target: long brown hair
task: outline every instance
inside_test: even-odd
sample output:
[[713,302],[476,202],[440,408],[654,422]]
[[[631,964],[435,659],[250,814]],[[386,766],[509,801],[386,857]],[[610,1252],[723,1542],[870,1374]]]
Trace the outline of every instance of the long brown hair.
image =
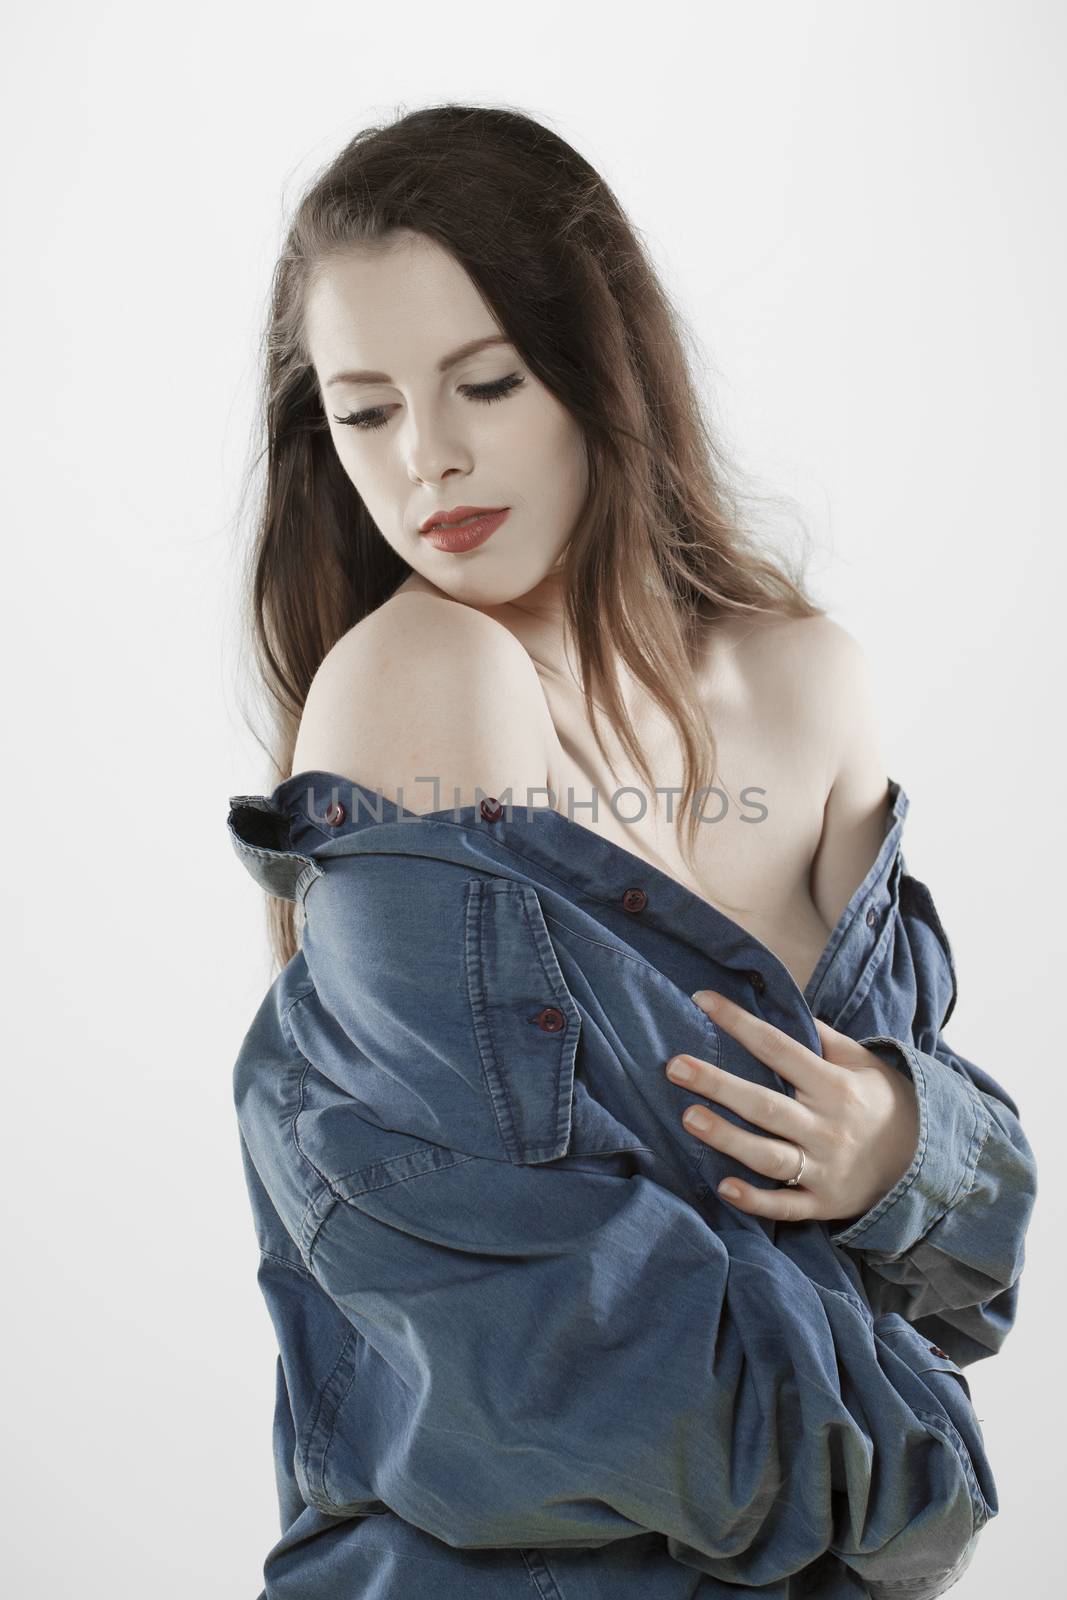
[[[654,790],[656,784],[618,691],[611,661],[616,652],[676,726],[685,758],[680,814],[688,809],[683,855],[692,850],[700,809],[689,802],[715,775],[715,743],[698,695],[694,656],[708,621],[739,610],[807,617],[822,610],[804,592],[798,564],[788,574],[741,516],[743,500],[708,410],[691,377],[685,322],[659,282],[639,237],[605,180],[558,134],[518,110],[446,104],[420,109],[358,133],[306,188],[293,213],[274,272],[264,346],[262,403],[267,469],[242,577],[243,637],[253,647],[255,675],[268,694],[268,750],[276,783],[289,776],[300,716],[315,671],[338,638],[386,600],[411,570],[383,538],[337,458],[305,335],[305,303],[316,272],[333,256],[402,228],[430,237],[461,263],[528,367],[582,426],[589,456],[589,495],[563,556],[566,619],[578,652],[588,717],[605,760],[595,701],[603,706],[628,753]],[[283,966],[299,948],[295,903],[270,897],[267,922],[274,958]]]

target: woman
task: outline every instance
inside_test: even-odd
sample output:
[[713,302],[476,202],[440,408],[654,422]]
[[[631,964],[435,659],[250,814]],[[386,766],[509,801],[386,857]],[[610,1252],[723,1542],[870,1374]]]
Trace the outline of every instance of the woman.
[[[606,866],[643,864],[687,894],[679,903],[769,962],[749,1004],[728,987],[692,996],[711,1023],[662,1068],[687,1089],[685,1135],[733,1165],[723,1199],[749,1217],[862,1231],[912,1182],[930,1134],[915,1058],[884,1024],[866,1030],[881,1051],[808,1011],[806,1044],[777,998],[799,1006],[824,978],[861,888],[873,881],[907,805],[882,762],[861,650],[748,535],[689,378],[677,319],[608,187],[564,141],[517,113],[444,106],[356,137],[302,200],[277,269],[268,346],[269,477],[252,582],[252,613],[263,671],[278,708],[275,802],[243,796],[233,842],[273,897],[271,933],[280,966],[297,957],[296,910],[333,852],[298,854],[294,822],[317,840],[354,819],[335,797],[327,813],[286,811],[284,837],[256,831],[303,778],[346,780],[420,819],[498,817],[508,801],[572,853],[584,828]],[[971,1559],[974,1530],[997,1506],[972,1418],[952,1411],[966,1382],[945,1350],[931,1344],[942,1401],[971,1442],[984,1493],[943,1566],[920,1544],[899,1568],[866,1567],[867,1545],[808,1590],[819,1550],[845,1557],[847,1540],[777,1545],[774,1564],[735,1565],[694,1536],[708,1596],[767,1581],[767,1594],[812,1593],[941,1593]],[[350,1043],[379,1064],[416,1023],[396,1011],[378,1035],[366,1019],[399,971],[410,989],[420,950],[404,947],[353,1015],[354,972],[335,964],[354,924],[333,922],[323,888],[320,930],[336,929],[336,950],[308,958],[316,987]],[[985,1074],[958,1059],[946,1079],[989,1134],[995,1106],[1010,1164],[995,1171],[999,1201],[1011,1185],[1019,1231],[1029,1216],[1033,1164],[1009,1097]],[[282,1595],[301,1507],[337,1506],[309,1488],[281,1480],[284,1539],[268,1575],[268,1592]],[[590,1534],[507,1520],[518,1545],[582,1544],[620,1595],[625,1581]],[[494,1159],[467,1131],[446,1139],[438,1107],[421,1149]],[[408,1520],[450,1544],[506,1545],[507,1537],[458,1537],[421,1502]],[[590,1595],[526,1552],[524,1572],[547,1593]],[[511,928],[512,954],[534,915],[538,953],[556,969],[539,898]],[[562,981],[547,1029],[590,1025]],[[325,1033],[301,1054],[351,1091],[350,1061],[327,1071]],[[638,1527],[670,1534],[675,1561],[685,1561],[686,1531],[627,1510]],[[255,1205],[274,1158],[262,1145],[246,1164]],[[291,1393],[278,1461],[301,1455]],[[378,1110],[377,1125],[427,1134],[393,1107]],[[481,1569],[486,1594],[516,1594],[500,1570]],[[477,943],[482,979],[509,950]],[[788,1587],[789,1549],[807,1552],[808,1571]],[[448,897],[420,934],[443,937]],[[424,973],[426,1007],[449,1003]],[[373,1504],[398,1511],[402,1490]],[[480,896],[479,913],[511,903]],[[765,1065],[785,1090],[768,1095]],[[443,1055],[431,1032],[421,1048]]]

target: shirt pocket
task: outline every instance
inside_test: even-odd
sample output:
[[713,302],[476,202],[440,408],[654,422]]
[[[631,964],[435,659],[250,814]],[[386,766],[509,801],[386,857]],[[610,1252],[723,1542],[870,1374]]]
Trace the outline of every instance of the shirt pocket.
[[916,1414],[954,1444],[970,1488],[976,1531],[998,1512],[998,1497],[979,1420],[974,1409],[970,1384],[964,1372],[946,1352],[925,1337],[898,1312],[887,1312],[874,1319],[873,1330],[877,1338],[907,1365],[917,1382],[906,1390],[897,1382]]
[[470,881],[467,886],[466,929],[468,989],[474,1034],[497,1125],[510,1159],[522,1165],[594,1156],[607,1170],[612,1156],[621,1158],[625,1169],[627,1152],[651,1151],[649,1145],[598,1100],[579,1076],[579,1050],[583,1040],[584,1015],[563,974],[537,892],[531,885],[512,879],[485,878]]

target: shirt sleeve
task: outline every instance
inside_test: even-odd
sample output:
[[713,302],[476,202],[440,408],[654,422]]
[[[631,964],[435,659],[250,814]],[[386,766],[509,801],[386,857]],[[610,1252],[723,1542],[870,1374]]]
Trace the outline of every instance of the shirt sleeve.
[[896,1311],[963,1366],[999,1351],[1015,1320],[1027,1232],[1037,1194],[1036,1159],[1021,1122],[1018,1102],[988,1072],[952,1049],[943,1032],[943,1019],[955,1008],[956,980],[951,949],[926,885],[907,876],[907,901],[912,908],[908,971],[914,987],[912,1027],[906,1037],[873,1031],[858,1040],[910,1078],[918,1100],[919,1134],[912,1162],[894,1187],[864,1214],[829,1234],[834,1243],[847,1249],[856,1263],[874,1311]]
[[[817,1281],[775,1244],[773,1226],[711,1202],[717,1226],[681,1195],[650,1180],[610,1136],[576,1151],[571,1141],[576,1042],[593,1021],[563,980],[534,889],[521,881],[444,874],[430,861],[329,860],[306,896],[304,950],[314,990],[297,999],[285,1021],[302,1056],[329,1078],[333,1099],[314,1100],[301,1073],[304,1126],[295,1133],[277,1101],[263,1100],[249,1144],[307,1269],[350,1328],[317,1421],[318,1505],[343,1513],[375,1501],[455,1547],[596,1547],[654,1530],[665,1536],[671,1557],[722,1581],[755,1586],[781,1581],[829,1551],[869,1583],[918,1600],[940,1593],[969,1560],[979,1531],[998,1503],[965,1375],[893,1311],[875,1318],[859,1296]],[[669,1015],[666,982],[655,1023],[678,1034],[694,1009],[680,990]],[[324,1178],[309,1195],[293,1183],[278,1143]],[[340,1122],[350,1163],[323,1175],[321,1155]],[[296,1012],[324,1007],[318,1042],[329,1057],[313,1063],[314,1040]],[[350,1154],[361,1147],[360,1124],[381,1153],[356,1165]],[[655,1060],[659,1038],[629,1041]]]

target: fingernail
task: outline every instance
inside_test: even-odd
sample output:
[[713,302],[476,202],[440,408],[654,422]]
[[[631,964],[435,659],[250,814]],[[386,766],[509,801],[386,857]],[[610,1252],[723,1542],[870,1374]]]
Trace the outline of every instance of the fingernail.
[[667,1068],[667,1074],[674,1082],[683,1083],[690,1083],[694,1077],[694,1069],[684,1061],[676,1059],[669,1062]]
[[705,1010],[714,1010],[716,1002],[716,997],[713,992],[705,990],[700,990],[692,994],[691,997],[694,1001],[702,1005]]
[[718,1186],[717,1192],[724,1197],[730,1200],[737,1200],[740,1196],[740,1192],[736,1185],[724,1180]]

